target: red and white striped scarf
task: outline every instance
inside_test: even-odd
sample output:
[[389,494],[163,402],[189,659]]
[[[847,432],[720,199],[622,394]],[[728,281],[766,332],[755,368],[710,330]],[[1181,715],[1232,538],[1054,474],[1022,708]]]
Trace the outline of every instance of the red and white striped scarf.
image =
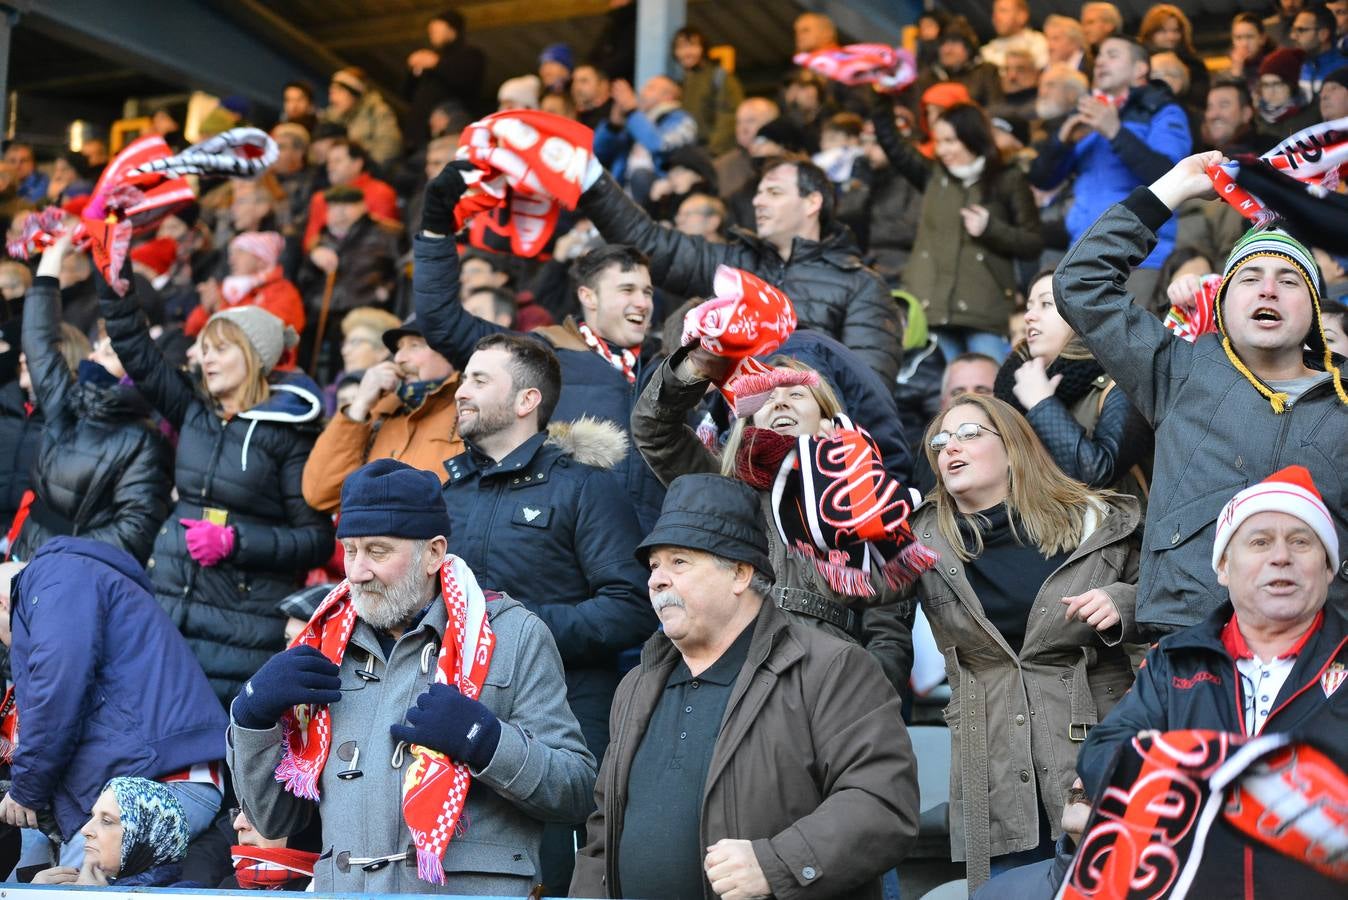
[[578,331],[589,348],[615,368],[623,373],[629,384],[634,384],[636,380],[635,368],[638,358],[634,351],[626,348],[621,348],[615,353],[606,341],[598,336],[586,323],[582,322],[577,325]]
[[18,744],[18,734],[19,720],[14,686],[10,686],[6,691],[3,700],[0,704],[0,763],[8,765],[12,764]]
[[[462,815],[472,779],[468,766],[428,747],[411,745],[412,762],[404,777],[402,811],[417,851],[418,878],[433,884],[445,883],[441,860]],[[436,664],[435,681],[456,686],[464,696],[477,700],[489,670],[495,639],[486,614],[486,599],[473,573],[460,558],[447,554],[441,568],[441,592],[447,612],[447,625]],[[318,783],[332,745],[331,710],[326,706],[300,705],[286,712],[281,721],[284,737],[283,755],[275,776],[295,796],[319,801]],[[290,646],[313,646],[339,667],[358,620],[348,579],[332,591]]]

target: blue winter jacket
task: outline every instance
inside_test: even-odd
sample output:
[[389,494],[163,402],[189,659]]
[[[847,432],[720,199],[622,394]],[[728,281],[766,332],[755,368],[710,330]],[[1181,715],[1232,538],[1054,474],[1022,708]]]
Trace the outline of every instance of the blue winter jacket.
[[[1120,112],[1121,128],[1112,141],[1093,131],[1075,144],[1060,142],[1055,132],[1041,149],[1030,170],[1030,182],[1036,187],[1047,190],[1058,187],[1069,175],[1076,173],[1074,200],[1064,223],[1074,243],[1108,207],[1125,199],[1137,187],[1150,184],[1192,151],[1193,143],[1186,114],[1165,85],[1154,83],[1133,88]],[[1140,265],[1144,268],[1159,268],[1174,248],[1179,222],[1173,218],[1158,231],[1159,243]]]
[[697,142],[697,121],[686,111],[677,106],[663,112],[653,120],[641,111],[634,111],[627,118],[626,127],[616,127],[607,119],[594,130],[594,155],[621,184],[626,182],[629,155],[636,143],[642,145],[651,155],[657,176],[666,174],[666,160],[670,151]]
[[33,810],[52,808],[63,836],[69,840],[86,821],[107,779],[118,775],[156,778],[224,758],[227,718],[189,647],[156,601],[147,573],[124,550],[98,541],[62,536],[46,542],[14,580],[11,593],[12,669],[20,723],[19,742],[12,768],[14,800]]
[[507,593],[544,621],[554,637],[566,670],[567,696],[591,752],[600,760],[608,741],[608,720],[613,694],[621,677],[619,654],[642,645],[659,626],[646,591],[647,573],[634,554],[643,535],[629,500],[610,470],[625,449],[616,428],[607,423],[584,421],[554,424],[518,447],[497,464],[466,440],[467,450],[445,463],[449,478],[442,488],[451,522],[448,551],[464,559],[484,587]]

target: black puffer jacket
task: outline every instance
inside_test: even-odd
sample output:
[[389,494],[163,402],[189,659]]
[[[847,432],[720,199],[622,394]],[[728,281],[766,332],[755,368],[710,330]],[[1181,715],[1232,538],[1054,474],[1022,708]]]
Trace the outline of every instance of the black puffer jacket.
[[[230,419],[222,419],[213,401],[199,393],[191,377],[169,365],[151,340],[139,316],[134,295],[121,299],[100,283],[100,303],[114,347],[126,371],[163,416],[179,431],[175,479],[178,502],[156,539],[148,568],[159,600],[188,641],[221,700],[227,704],[246,679],[283,646],[283,618],[275,605],[296,586],[306,570],[324,562],[332,553],[334,532],[329,518],[308,506],[301,493],[302,468],[317,436],[321,405],[318,387],[303,374],[273,382],[271,399]],[[237,535],[230,558],[213,567],[202,567],[188,555],[182,519],[206,519],[205,509],[220,510]]]
[[143,564],[150,554],[156,532],[170,510],[173,465],[172,451],[162,434],[150,423],[151,408],[135,388],[123,384],[104,387],[75,381],[57,348],[61,313],[59,288],[55,277],[38,277],[28,293],[24,312],[23,346],[39,408],[44,412],[45,428],[34,472],[35,500],[11,553],[18,558],[28,560],[47,539],[63,533],[106,542],[125,550]]
[[827,332],[857,353],[890,384],[901,363],[897,308],[883,280],[861,262],[853,237],[845,227],[836,225],[826,230],[819,242],[796,238],[790,258],[784,261],[775,248],[751,232],[732,228],[729,244],[713,244],[657,224],[629,198],[607,173],[582,195],[581,208],[607,240],[635,245],[649,257],[652,280],[662,288],[680,296],[711,296],[714,271],[722,264],[746,270],[782,289],[792,301],[801,327]]
[[25,393],[14,380],[0,386],[0,527],[8,529],[25,493],[31,487],[31,472],[36,458],[41,436],[43,421],[39,412],[28,413]]

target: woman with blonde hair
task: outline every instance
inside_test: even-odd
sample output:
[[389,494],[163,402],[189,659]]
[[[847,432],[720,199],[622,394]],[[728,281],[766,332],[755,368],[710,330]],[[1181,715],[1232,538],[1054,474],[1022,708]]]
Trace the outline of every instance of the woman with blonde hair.
[[[831,434],[844,409],[832,387],[821,377],[814,384],[777,386],[754,415],[735,420],[724,448],[717,452],[710,435],[689,426],[689,417],[704,399],[711,381],[723,377],[726,361],[694,346],[676,350],[654,374],[632,410],[631,437],[652,471],[666,485],[685,473],[717,473],[744,480],[760,491],[770,556],[777,579],[773,596],[778,606],[805,622],[867,647],[898,690],[906,690],[912,662],[911,627],[896,603],[899,594],[880,578],[873,578],[873,598],[867,602],[836,588],[808,556],[793,551],[776,526],[778,504],[773,500],[776,464],[756,465],[757,452],[779,437],[787,440]],[[792,357],[778,355],[769,360],[770,367],[818,376],[816,370]]]
[[98,276],[99,298],[109,337],[126,373],[155,408],[179,433],[175,469],[176,505],[158,535],[147,567],[159,600],[188,641],[220,700],[227,706],[247,678],[280,648],[285,617],[276,605],[295,588],[301,574],[327,560],[334,544],[331,520],[306,504],[300,488],[303,468],[317,434],[322,407],[317,386],[301,373],[272,374],[284,351],[296,338],[280,319],[258,306],[237,306],[214,313],[199,336],[201,380],[171,366],[150,338],[133,292],[121,298]]
[[913,532],[940,560],[920,578],[917,591],[945,663],[953,698],[945,711],[952,742],[950,807],[952,859],[966,861],[971,890],[998,871],[1052,855],[1079,747],[1087,732],[1119,700],[1132,682],[1132,669],[1121,642],[1132,638],[1139,551],[1139,509],[1133,498],[1091,488],[1062,474],[1024,418],[1007,404],[986,395],[963,394],[926,429],[926,453],[938,483],[913,518]]
[[1200,110],[1205,107],[1210,81],[1210,76],[1206,65],[1193,44],[1193,30],[1191,22],[1178,6],[1163,3],[1152,5],[1145,14],[1140,25],[1137,40],[1152,54],[1163,52],[1174,52],[1189,70],[1189,87],[1184,96],[1175,98],[1185,105]]

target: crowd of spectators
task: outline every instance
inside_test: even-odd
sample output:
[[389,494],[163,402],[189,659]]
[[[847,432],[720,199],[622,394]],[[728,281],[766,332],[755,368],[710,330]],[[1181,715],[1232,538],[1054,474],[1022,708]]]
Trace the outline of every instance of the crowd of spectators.
[[[1336,693],[1345,660],[1348,397],[1338,371],[1348,350],[1348,241],[1260,228],[1211,195],[1206,166],[1264,153],[1301,129],[1348,117],[1348,0],[1233,14],[1224,52],[1201,54],[1184,8],[1157,3],[1131,23],[1109,2],[1033,21],[1027,0],[994,0],[990,36],[937,6],[914,23],[915,81],[897,93],[849,86],[784,61],[778,85],[744,85],[715,49],[728,38],[684,26],[672,36],[670,72],[633,84],[635,3],[613,3],[595,47],[546,46],[535,70],[486,85],[486,55],[452,9],[431,19],[394,105],[361,68],[339,68],[326,85],[278,84],[279,122],[226,97],[201,130],[268,124],[280,155],[259,179],[200,178],[197,194],[130,247],[123,295],[67,236],[32,260],[0,260],[0,627],[13,687],[0,708],[0,875],[37,883],[268,888],[522,894],[538,881],[553,895],[897,897],[919,828],[914,752],[903,725],[932,692],[914,673],[933,664],[948,680],[949,853],[979,897],[1054,897],[1118,746],[1140,730],[1315,731],[1342,767],[1348,692]],[[483,216],[456,229],[455,206],[468,187],[456,158],[460,132],[487,112],[552,112],[594,131],[581,197],[536,257],[511,254],[509,224]],[[789,297],[800,327],[767,361],[782,377],[753,416],[738,417],[723,394],[727,361],[683,339],[686,315],[714,293],[725,266],[761,279]],[[829,576],[853,547],[820,524],[803,456],[858,426],[877,482],[900,490],[912,544],[893,559],[866,548],[859,582]],[[0,212],[14,239],[33,209],[79,217],[110,156],[99,138],[48,159],[12,140],[0,165]],[[1218,331],[1187,344],[1161,323],[1170,307],[1193,315],[1207,284]],[[797,54],[838,49],[843,40],[827,15],[806,11],[793,22]],[[456,779],[437,828],[419,831],[415,801],[439,777]],[[1305,873],[1271,865],[1230,883],[1282,888]],[[153,131],[181,148],[183,110],[163,107]],[[1218,702],[1177,693],[1234,677]],[[1325,704],[1292,702],[1319,679]],[[483,641],[459,659],[464,628]]]

